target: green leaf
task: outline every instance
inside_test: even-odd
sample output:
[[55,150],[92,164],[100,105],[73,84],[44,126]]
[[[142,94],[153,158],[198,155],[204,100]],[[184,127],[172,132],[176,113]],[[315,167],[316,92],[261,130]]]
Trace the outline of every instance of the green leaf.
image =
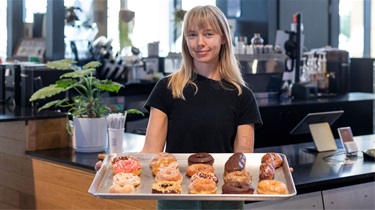
[[72,72],[66,73],[60,76],[60,78],[79,78],[84,77],[91,74],[92,73],[96,71],[95,69],[87,69],[83,70],[76,70]]
[[60,100],[54,100],[56,101],[52,101],[47,103],[38,109],[38,111],[49,108],[53,106],[55,106],[60,103]]
[[110,80],[103,80],[105,81],[101,81],[98,85],[97,83],[97,88],[103,91],[116,92],[118,92],[120,89],[121,88],[125,86],[119,83],[115,82],[114,82]]
[[59,87],[55,84],[52,84],[48,86],[41,89],[40,89],[33,94],[29,100],[30,101],[34,101],[38,99],[42,99],[50,97],[65,91],[67,89]]
[[100,66],[101,66],[101,63],[97,61],[92,61],[83,66],[83,68],[84,70],[92,68],[95,69]]
[[54,61],[48,62],[46,63],[46,67],[52,68],[52,69],[69,70],[74,69],[72,65],[78,62],[72,60],[66,59],[63,60]]
[[66,88],[78,82],[77,80],[67,79],[64,79],[56,81],[56,87],[62,88]]
[[137,109],[129,109],[125,111],[129,114],[139,114],[143,116],[144,116],[144,113],[142,112]]

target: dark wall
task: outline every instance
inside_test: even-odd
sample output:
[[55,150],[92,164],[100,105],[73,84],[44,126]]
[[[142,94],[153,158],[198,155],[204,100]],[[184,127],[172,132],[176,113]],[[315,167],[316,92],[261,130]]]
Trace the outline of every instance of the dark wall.
[[350,63],[350,91],[353,92],[366,92],[373,93],[375,84],[374,78],[375,66],[375,59],[373,58],[351,58]]
[[265,44],[271,43],[270,40],[270,36],[269,32],[271,32],[269,26],[276,22],[276,5],[275,7],[277,1],[273,0],[241,0],[240,4],[241,6],[241,17],[231,17],[227,15],[228,4],[230,4],[230,0],[217,0],[216,3],[219,8],[226,14],[228,18],[235,18],[236,20],[236,27],[235,36],[248,36],[248,43],[252,37],[253,37],[254,33],[260,33],[263,39]]
[[[293,14],[300,12],[303,20],[305,40],[305,47],[307,51],[314,48],[320,48],[329,45],[336,48],[338,45],[339,23],[338,8],[339,0],[241,0],[241,16],[236,19],[236,23],[237,29],[234,36],[248,36],[249,42],[254,33],[261,33],[262,36],[266,44],[274,44],[276,32],[278,30],[290,30],[290,26],[293,20]],[[222,9],[225,14],[227,14],[228,2],[230,5],[230,0],[217,0],[216,3],[218,7]]]

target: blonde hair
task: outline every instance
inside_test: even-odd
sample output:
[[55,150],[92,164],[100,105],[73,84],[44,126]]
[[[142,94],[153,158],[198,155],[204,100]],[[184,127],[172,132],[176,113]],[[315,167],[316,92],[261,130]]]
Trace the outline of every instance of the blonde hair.
[[[233,51],[232,39],[227,19],[220,9],[211,5],[207,5],[205,6],[198,6],[193,8],[186,13],[184,17],[182,40],[182,61],[179,70],[170,75],[168,86],[172,91],[173,98],[177,98],[184,99],[183,91],[186,85],[190,84],[195,86],[197,93],[198,89],[193,80],[196,76],[193,70],[194,68],[193,58],[189,52],[186,39],[188,30],[195,26],[203,28],[209,25],[222,36],[222,40],[226,41],[222,44],[219,56],[219,72],[221,79],[234,85],[238,91],[238,95],[242,94],[242,90],[240,85],[245,85],[241,72],[238,61],[235,57]],[[221,83],[222,87],[225,86]]]

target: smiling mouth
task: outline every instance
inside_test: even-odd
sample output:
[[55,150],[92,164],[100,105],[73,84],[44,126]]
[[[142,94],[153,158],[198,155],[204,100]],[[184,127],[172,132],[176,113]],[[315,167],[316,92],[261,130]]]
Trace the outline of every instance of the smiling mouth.
[[196,53],[201,55],[202,54],[207,54],[209,52],[207,51],[196,51]]

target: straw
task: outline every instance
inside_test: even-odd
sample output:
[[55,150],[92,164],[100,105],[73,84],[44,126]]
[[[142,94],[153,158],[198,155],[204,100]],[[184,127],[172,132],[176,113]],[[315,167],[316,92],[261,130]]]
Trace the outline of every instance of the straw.
[[109,114],[106,119],[107,119],[107,124],[108,128],[113,129],[123,129],[125,125],[125,123],[127,112],[123,113],[125,114],[119,113]]

